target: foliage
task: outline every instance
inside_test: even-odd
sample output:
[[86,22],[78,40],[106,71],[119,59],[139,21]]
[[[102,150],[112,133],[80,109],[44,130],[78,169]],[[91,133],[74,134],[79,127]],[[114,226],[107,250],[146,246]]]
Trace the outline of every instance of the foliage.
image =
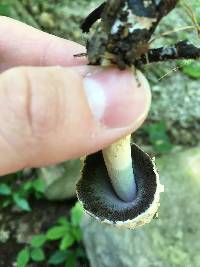
[[17,266],[23,267],[27,267],[26,266],[29,261],[30,257],[30,253],[28,249],[26,248],[23,249],[23,251],[22,249],[18,255],[17,260]]
[[[62,266],[72,267],[76,265],[77,258],[84,258],[85,254],[80,247],[80,243],[82,238],[82,234],[80,224],[82,218],[83,212],[82,206],[77,202],[75,206],[71,209],[70,216],[70,220],[64,217],[59,218],[56,224],[55,224],[44,233],[33,236],[33,237],[29,245],[18,253],[17,260],[17,267],[26,267],[28,263],[33,262],[40,262],[44,264],[47,263],[50,265],[58,265],[62,264]],[[51,255],[47,258],[45,251],[46,249],[53,242],[56,248]]]
[[0,15],[7,16],[11,16],[12,14],[11,10],[10,3],[3,0],[2,2],[1,0],[0,7]]
[[30,207],[28,199],[32,196],[36,197],[37,198],[42,198],[45,190],[45,186],[44,182],[40,179],[39,178],[20,183],[20,185],[17,189],[13,187],[17,186],[11,182],[12,183],[0,183],[0,207],[5,208],[12,205],[15,205],[20,209],[24,211],[31,211],[31,207]]
[[22,0],[1,0],[0,3],[0,16],[5,16],[10,17],[14,19],[22,21],[36,28],[40,28],[38,24],[35,20],[34,18],[22,2]]
[[200,78],[200,61],[189,61],[189,63],[188,64],[184,64],[182,68],[182,71],[186,74],[192,78],[196,78],[196,79]]
[[173,147],[173,146],[170,142],[167,132],[167,128],[165,123],[162,121],[160,122],[148,125],[143,127],[144,130],[148,135],[149,140],[155,151],[155,152],[162,153],[170,152]]

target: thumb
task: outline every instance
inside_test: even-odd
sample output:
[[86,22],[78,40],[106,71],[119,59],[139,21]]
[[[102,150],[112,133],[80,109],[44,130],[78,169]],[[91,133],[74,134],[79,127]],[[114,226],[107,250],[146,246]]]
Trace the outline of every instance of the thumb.
[[6,174],[27,167],[37,167],[55,163],[89,154],[101,149],[123,136],[134,131],[142,124],[149,110],[151,97],[148,83],[142,74],[138,71],[136,77],[131,71],[122,71],[115,69],[104,69],[86,66],[65,68],[57,67],[36,68],[32,67],[22,67],[9,70],[0,75],[0,149],[2,157],[0,159],[0,174]]

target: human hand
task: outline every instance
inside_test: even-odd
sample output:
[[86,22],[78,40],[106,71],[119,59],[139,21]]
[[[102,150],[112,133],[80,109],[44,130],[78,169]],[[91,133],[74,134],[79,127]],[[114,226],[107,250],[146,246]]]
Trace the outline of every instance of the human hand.
[[148,83],[142,74],[138,74],[139,84],[135,76],[129,71],[122,71],[115,69],[104,69],[86,65],[86,60],[82,58],[73,58],[74,54],[85,52],[85,48],[77,44],[39,31],[29,26],[5,17],[0,17],[0,125],[0,176],[9,173],[28,167],[38,167],[59,162],[95,152],[107,146],[116,140],[136,130],[143,122],[147,115],[150,106],[151,96]]

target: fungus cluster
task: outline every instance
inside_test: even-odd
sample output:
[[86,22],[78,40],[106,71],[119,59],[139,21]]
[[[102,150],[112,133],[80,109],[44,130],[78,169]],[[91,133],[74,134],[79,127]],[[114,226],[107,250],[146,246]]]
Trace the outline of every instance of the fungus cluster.
[[[154,160],[152,159],[135,144],[131,145],[130,136],[127,136],[100,152],[90,155],[86,158],[82,176],[77,185],[77,195],[87,213],[88,213],[100,221],[131,229],[149,222],[156,216],[159,205],[160,193],[165,189],[160,183]],[[121,69],[129,68],[133,66],[138,67],[144,64],[172,59],[189,58],[196,58],[200,57],[200,49],[191,44],[187,40],[183,40],[170,47],[163,47],[155,49],[150,49],[149,44],[155,30],[161,19],[174,9],[179,0],[107,0],[91,13],[84,21],[82,25],[83,32],[88,32],[95,21],[101,19],[94,32],[89,38],[87,46],[87,55],[89,60],[89,64],[105,66],[115,66]]]

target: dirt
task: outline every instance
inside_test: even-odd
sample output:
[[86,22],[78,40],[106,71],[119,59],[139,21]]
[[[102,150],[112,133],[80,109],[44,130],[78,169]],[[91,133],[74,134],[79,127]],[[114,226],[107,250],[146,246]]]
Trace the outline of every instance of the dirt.
[[[46,231],[57,221],[59,217],[68,216],[70,210],[74,205],[76,200],[73,200],[65,202],[51,202],[43,200],[37,200],[33,199],[29,202],[31,202],[32,209],[31,213],[13,212],[9,209],[1,211],[0,218],[0,225],[1,239],[4,234],[5,238],[4,242],[0,242],[0,267],[11,267],[16,260],[16,256],[21,249],[24,248],[25,244],[28,244],[33,236]],[[51,253],[57,249],[57,245],[55,242],[51,245],[45,246],[45,253],[48,259]],[[83,262],[77,262],[77,267],[81,266],[87,267],[88,265],[87,261]],[[48,266],[43,262],[42,264],[32,265],[28,266],[35,267],[33,266],[41,267]]]

